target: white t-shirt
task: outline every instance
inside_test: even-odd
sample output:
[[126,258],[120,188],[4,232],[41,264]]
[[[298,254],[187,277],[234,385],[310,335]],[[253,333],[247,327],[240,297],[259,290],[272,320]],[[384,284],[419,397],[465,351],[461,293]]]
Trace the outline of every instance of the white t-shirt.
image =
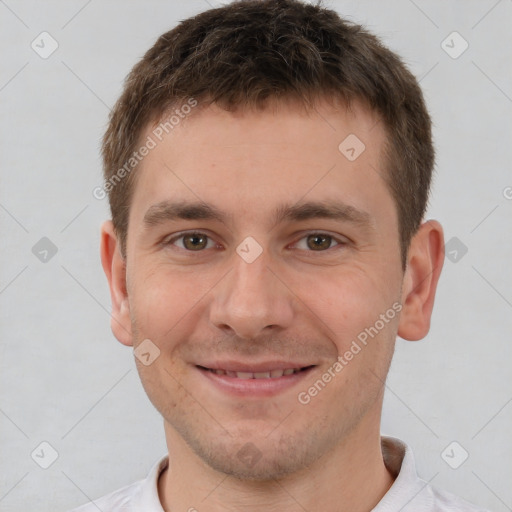
[[[450,493],[437,489],[418,477],[412,452],[408,446],[398,439],[383,436],[381,440],[383,455],[385,464],[392,474],[398,475],[391,487],[378,504],[371,512],[489,512],[483,509],[473,505]],[[164,512],[158,497],[158,478],[161,472],[167,467],[168,457],[166,456],[153,466],[147,477],[143,479],[75,509],[70,512],[128,512]]]

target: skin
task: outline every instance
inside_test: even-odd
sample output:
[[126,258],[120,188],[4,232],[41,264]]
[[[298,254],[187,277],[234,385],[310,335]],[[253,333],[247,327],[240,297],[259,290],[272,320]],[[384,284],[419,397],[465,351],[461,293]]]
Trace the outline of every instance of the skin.
[[[101,258],[112,296],[112,329],[119,342],[136,348],[147,338],[159,348],[161,354],[148,366],[136,359],[140,377],[149,398],[162,415],[171,462],[158,483],[163,510],[186,511],[193,507],[202,512],[246,510],[295,511],[309,510],[368,511],[377,504],[396,478],[385,468],[380,442],[380,423],[384,385],[397,335],[407,340],[419,340],[427,334],[443,258],[443,230],[437,221],[424,222],[411,242],[405,273],[401,267],[397,215],[392,197],[382,178],[382,150],[386,135],[376,115],[356,102],[350,109],[320,101],[310,113],[289,101],[261,111],[225,112],[214,105],[194,112],[163,139],[141,162],[130,210],[126,256],[124,260],[111,221],[102,226]],[[229,359],[251,363],[273,360],[298,361],[315,367],[294,385],[272,396],[235,396],[218,389],[195,365]],[[274,223],[273,212],[277,205],[323,200],[339,200],[369,214],[369,224],[364,226],[344,220],[317,218]],[[226,213],[226,220],[168,220],[146,227],[143,218],[151,206],[166,200],[199,201],[210,203]],[[297,394],[308,390],[348,350],[358,334],[376,323],[395,303],[403,308],[306,404],[299,403]],[[354,134],[366,144],[366,150],[352,163],[337,148],[349,134]],[[260,257],[248,264],[235,250],[250,235],[263,248]],[[193,251],[199,241],[176,237],[186,230],[207,234],[208,243]],[[238,454],[249,447],[259,458],[253,465]],[[318,249],[312,233],[332,236]],[[144,138],[152,132],[148,125]]]

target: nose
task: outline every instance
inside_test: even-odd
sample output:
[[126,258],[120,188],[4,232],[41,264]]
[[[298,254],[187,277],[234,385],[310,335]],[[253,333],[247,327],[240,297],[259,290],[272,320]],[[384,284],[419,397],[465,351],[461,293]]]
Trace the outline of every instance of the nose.
[[254,261],[249,264],[236,254],[234,256],[234,268],[214,290],[214,296],[210,311],[210,320],[213,325],[231,335],[250,340],[273,331],[277,332],[291,325],[294,313],[293,304],[294,296],[277,270],[271,269],[276,265],[271,265],[265,251]]

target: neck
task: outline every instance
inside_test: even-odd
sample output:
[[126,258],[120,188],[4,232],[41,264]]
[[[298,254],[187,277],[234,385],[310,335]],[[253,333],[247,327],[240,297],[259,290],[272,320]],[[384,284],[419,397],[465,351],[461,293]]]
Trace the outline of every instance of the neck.
[[170,454],[168,469],[161,475],[158,485],[160,500],[165,511],[186,510],[203,512],[238,511],[242,509],[247,511],[294,512],[309,510],[336,510],[340,512],[367,512],[373,509],[392,485],[394,478],[384,464],[380,440],[379,422],[371,421],[366,426],[363,422],[331,450],[307,468],[277,480],[267,481],[241,480],[214,470],[199,459],[173,428],[166,424],[166,436]]

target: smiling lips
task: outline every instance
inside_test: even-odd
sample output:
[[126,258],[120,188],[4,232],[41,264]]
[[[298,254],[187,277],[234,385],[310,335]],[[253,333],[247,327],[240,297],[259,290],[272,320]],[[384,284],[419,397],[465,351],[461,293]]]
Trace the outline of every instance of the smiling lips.
[[278,378],[300,372],[309,367],[304,368],[297,368],[277,369],[265,371],[252,372],[244,371],[233,371],[221,369],[216,369],[204,368],[207,370],[217,375],[227,376],[228,377],[242,379],[269,379]]
[[234,396],[249,398],[262,398],[274,396],[297,385],[301,381],[317,366],[296,361],[269,361],[257,363],[250,363],[230,360],[232,361],[203,362],[194,366],[206,378],[208,383],[223,393]]

